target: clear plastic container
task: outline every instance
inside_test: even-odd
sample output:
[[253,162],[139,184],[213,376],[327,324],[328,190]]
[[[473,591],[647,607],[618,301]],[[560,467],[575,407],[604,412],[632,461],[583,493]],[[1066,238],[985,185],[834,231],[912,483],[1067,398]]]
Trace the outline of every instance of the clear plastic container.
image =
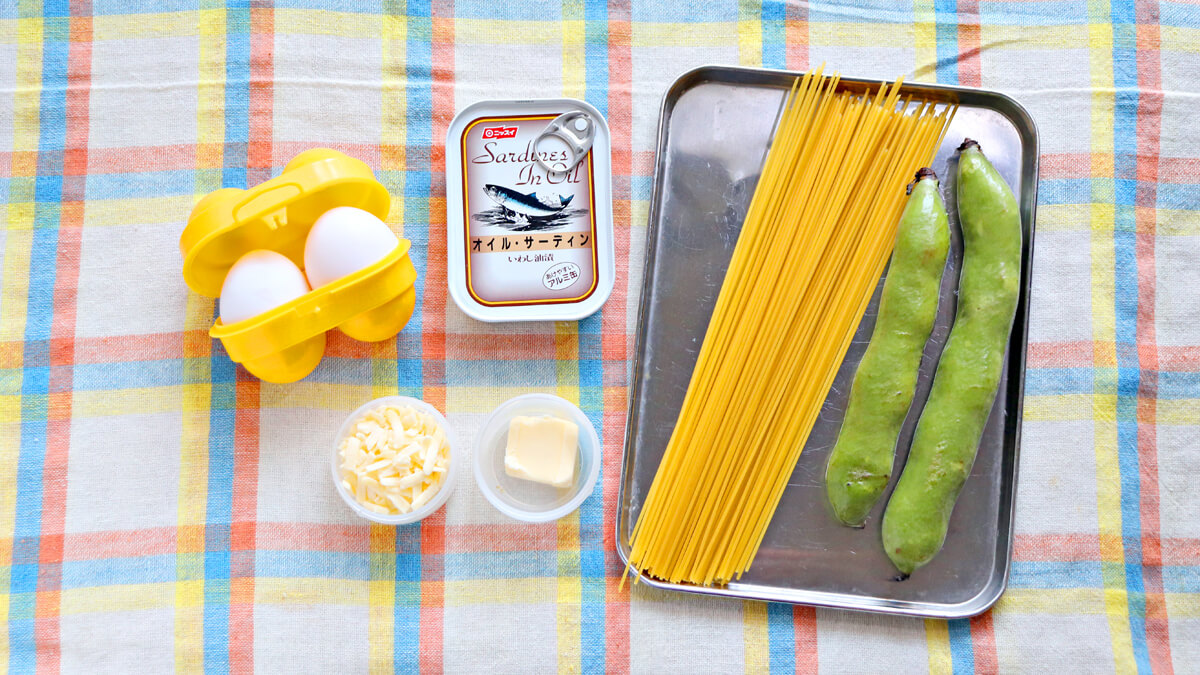
[[[526,394],[508,400],[493,411],[480,429],[473,447],[475,477],[481,491],[491,504],[507,516],[525,522],[547,522],[559,519],[577,509],[594,489],[600,470],[602,446],[594,426],[579,408],[563,398],[548,394]],[[559,488],[509,476],[505,473],[504,462],[509,424],[514,416],[552,416],[574,422],[579,428],[576,480],[570,488]]]
[[[452,493],[465,459],[455,445],[455,440],[448,422],[436,408],[421,400],[403,396],[386,396],[367,402],[351,413],[341,426],[334,441],[331,459],[331,471],[335,488],[348,506],[363,518],[386,525],[402,525],[417,522],[441,508]],[[436,420],[446,437],[449,447],[449,466],[446,479],[438,492],[422,507],[407,514],[385,515],[374,512],[364,507],[343,487],[339,469],[340,461],[338,448],[344,438],[349,435],[354,424],[369,411],[384,405],[407,406],[429,415]]]

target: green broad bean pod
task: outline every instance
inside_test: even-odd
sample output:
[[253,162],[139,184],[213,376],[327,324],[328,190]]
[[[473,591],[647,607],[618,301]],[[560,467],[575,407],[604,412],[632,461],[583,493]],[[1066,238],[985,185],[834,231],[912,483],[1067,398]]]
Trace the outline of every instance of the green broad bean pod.
[[1004,365],[1005,353],[1019,297],[1022,237],[1020,212],[1012,191],[973,140],[966,139],[959,149],[957,196],[964,251],[955,321],[941,356],[929,396],[918,423],[906,465],[885,510],[882,526],[882,540],[887,555],[905,577],[929,561],[941,550],[947,534],[951,513],[975,460],[982,433],[993,406]]
[[923,351],[936,319],[940,285],[949,246],[949,228],[936,174],[929,168],[919,170],[896,232],[895,245],[880,299],[878,314],[870,342],[856,372],[838,439],[830,455],[825,478],[827,495],[836,518],[847,526],[861,526],[886,487],[892,474],[895,447],[914,395]]

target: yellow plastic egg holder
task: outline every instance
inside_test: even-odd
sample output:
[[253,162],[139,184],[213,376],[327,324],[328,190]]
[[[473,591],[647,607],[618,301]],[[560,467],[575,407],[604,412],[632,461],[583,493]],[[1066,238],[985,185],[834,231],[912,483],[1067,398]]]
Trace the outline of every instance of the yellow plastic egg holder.
[[[268,249],[281,253],[303,270],[303,252],[307,235],[316,219],[327,210],[341,206],[357,207],[385,220],[390,206],[390,195],[365,163],[334,150],[319,148],[303,152],[288,163],[281,175],[247,190],[227,188],[208,194],[196,204],[180,239],[185,283],[204,296],[218,297],[227,272],[240,257],[251,250]],[[393,250],[376,263],[257,316],[228,325],[218,320],[208,332],[222,342],[231,359],[265,382],[283,383],[297,381],[315,370],[325,351],[326,332],[334,328],[357,340],[372,342],[392,338],[405,326],[414,311],[416,271],[408,255],[411,243],[403,238]]]

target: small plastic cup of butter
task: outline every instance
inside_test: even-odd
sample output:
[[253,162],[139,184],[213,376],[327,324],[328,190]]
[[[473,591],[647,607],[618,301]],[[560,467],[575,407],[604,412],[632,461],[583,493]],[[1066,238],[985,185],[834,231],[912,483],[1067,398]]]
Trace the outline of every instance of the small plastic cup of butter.
[[[548,522],[564,517],[577,509],[593,490],[599,476],[602,445],[593,425],[579,408],[561,397],[541,393],[516,396],[497,407],[486,420],[477,435],[472,454],[476,480],[483,495],[493,506],[506,515],[517,520],[534,523]],[[574,460],[573,472],[563,468],[563,456]]]
[[363,518],[386,525],[402,525],[416,522],[433,513],[443,506],[454,489],[463,460],[456,452],[449,424],[437,409],[421,400],[403,396],[387,396],[367,402],[349,415],[337,433],[332,452],[332,473],[335,487],[348,506]]

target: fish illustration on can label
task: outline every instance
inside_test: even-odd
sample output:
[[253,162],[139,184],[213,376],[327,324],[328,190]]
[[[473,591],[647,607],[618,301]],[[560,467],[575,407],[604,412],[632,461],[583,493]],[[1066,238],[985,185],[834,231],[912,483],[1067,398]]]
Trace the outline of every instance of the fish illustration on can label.
[[571,160],[571,149],[542,134],[558,115],[552,114],[481,117],[468,123],[460,137],[463,222],[448,224],[464,228],[466,289],[475,302],[493,307],[582,302],[596,291],[598,280],[594,165],[591,151],[566,172],[547,171],[545,166],[563,165]]

